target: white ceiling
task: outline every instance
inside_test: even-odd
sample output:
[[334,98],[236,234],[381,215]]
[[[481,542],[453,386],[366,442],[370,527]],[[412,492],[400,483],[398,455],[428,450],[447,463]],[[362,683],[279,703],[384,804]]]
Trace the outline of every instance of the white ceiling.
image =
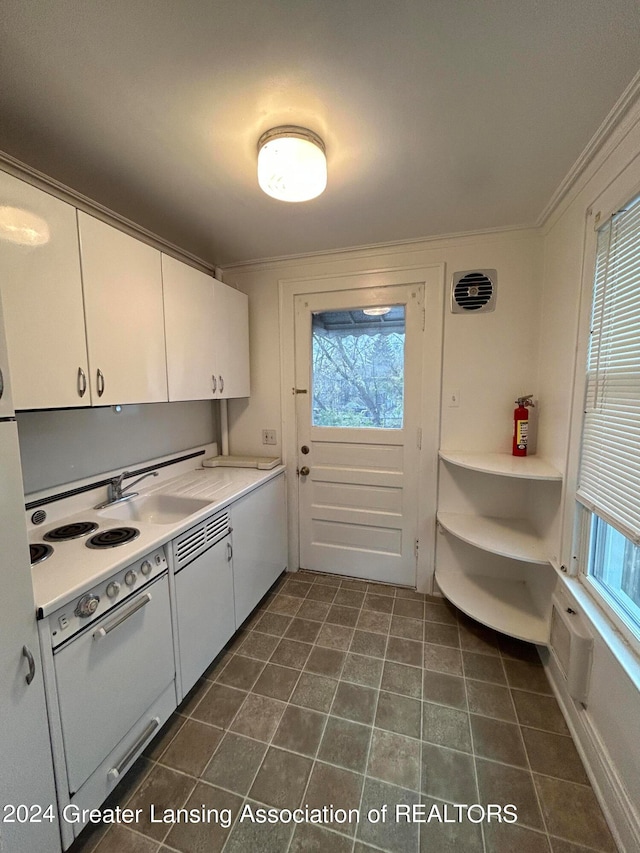
[[[640,0],[234,0],[2,0],[0,22],[0,149],[212,263],[220,264],[466,231],[534,223],[560,183],[640,67]],[[330,181],[324,196],[298,206],[267,199],[258,189],[255,171],[257,138],[266,130],[283,123],[307,126],[325,138]]]

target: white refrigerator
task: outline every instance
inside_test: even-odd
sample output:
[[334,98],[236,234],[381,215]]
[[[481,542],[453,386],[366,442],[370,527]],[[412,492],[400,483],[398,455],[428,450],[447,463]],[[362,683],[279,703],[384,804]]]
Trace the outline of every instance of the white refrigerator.
[[16,421],[12,404],[1,301],[0,304],[0,636],[0,853],[58,853],[61,847],[41,663],[36,624],[23,496],[23,488]]

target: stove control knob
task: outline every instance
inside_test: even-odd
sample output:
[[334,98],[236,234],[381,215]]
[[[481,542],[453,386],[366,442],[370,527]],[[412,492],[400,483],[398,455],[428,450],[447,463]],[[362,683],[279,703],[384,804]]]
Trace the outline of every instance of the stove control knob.
[[125,575],[124,579],[127,586],[133,586],[137,579],[137,575],[135,571],[129,569]]
[[151,563],[147,560],[146,560],[141,563],[140,569],[143,575],[148,576],[152,569],[152,567]]
[[97,595],[89,593],[82,596],[78,602],[74,611],[76,616],[82,618],[88,618],[94,614],[98,606],[100,599]]
[[114,581],[109,583],[106,589],[106,593],[109,598],[114,598],[117,596],[120,589],[120,582]]

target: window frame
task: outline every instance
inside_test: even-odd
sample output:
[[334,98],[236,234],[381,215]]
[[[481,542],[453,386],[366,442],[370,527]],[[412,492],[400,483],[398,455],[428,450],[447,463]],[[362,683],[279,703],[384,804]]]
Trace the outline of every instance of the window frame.
[[[598,232],[615,213],[640,196],[640,175],[638,182],[621,194],[618,185],[609,188],[599,200],[600,204],[594,204],[587,210],[585,239],[583,245],[582,284],[574,380],[574,388],[567,477],[565,488],[565,506],[563,522],[563,544],[560,551],[565,560],[560,567],[569,577],[573,577],[634,655],[636,661],[640,656],[640,638],[622,617],[617,608],[598,582],[589,572],[595,513],[576,499],[579,477],[588,375],[589,351],[595,281]],[[640,620],[635,627],[640,634]]]
[[[631,627],[624,615],[624,607],[589,570],[593,552],[597,547],[602,548],[602,544],[598,543],[595,529],[598,523],[609,524],[594,513],[578,503],[578,508],[586,514],[588,533],[586,540],[586,553],[582,562],[580,578],[584,587],[605,613],[630,646],[640,653],[640,617],[635,622],[635,628]],[[613,525],[609,525],[612,529],[616,529]],[[626,541],[630,541],[625,537]]]

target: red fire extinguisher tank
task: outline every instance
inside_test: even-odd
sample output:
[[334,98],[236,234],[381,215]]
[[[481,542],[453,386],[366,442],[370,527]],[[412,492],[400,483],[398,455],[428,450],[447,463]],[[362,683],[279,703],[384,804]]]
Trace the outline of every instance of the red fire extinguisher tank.
[[527,451],[529,426],[528,407],[533,407],[534,403],[532,401],[533,395],[531,394],[517,398],[514,413],[513,442],[512,445],[512,455],[522,457],[527,456]]

